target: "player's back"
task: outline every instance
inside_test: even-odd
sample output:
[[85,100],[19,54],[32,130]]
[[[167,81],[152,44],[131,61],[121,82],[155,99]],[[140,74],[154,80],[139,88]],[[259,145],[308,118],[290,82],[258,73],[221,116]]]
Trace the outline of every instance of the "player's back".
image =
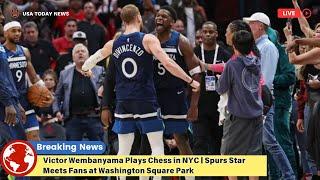
[[[164,68],[164,67],[159,60],[156,60],[155,65],[154,63],[155,79],[155,86],[157,90],[162,89],[181,89],[185,87],[186,85],[184,81],[174,76]],[[170,37],[170,39],[165,42],[161,43],[161,46],[171,59],[173,59],[182,69],[186,70],[186,64],[182,55],[179,48],[179,43],[180,33],[176,32],[177,31],[172,31]]]
[[153,78],[153,56],[145,50],[142,42],[145,34],[138,32],[133,33],[121,35],[118,39],[114,41],[112,53],[112,59],[115,65],[116,87],[116,97],[118,101],[138,100],[139,101],[156,101],[156,96]]
[[18,91],[20,94],[24,94],[27,93],[27,88],[26,79],[25,75],[27,67],[27,60],[23,50],[22,46],[18,45],[15,47],[17,47],[15,51],[12,51],[8,49],[5,47],[5,49],[7,54],[9,65],[10,71],[11,69],[12,76],[15,82],[16,87]]

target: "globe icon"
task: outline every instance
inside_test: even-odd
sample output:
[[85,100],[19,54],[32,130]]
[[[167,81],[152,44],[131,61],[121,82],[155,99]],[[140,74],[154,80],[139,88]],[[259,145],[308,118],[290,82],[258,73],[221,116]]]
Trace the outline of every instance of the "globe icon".
[[22,176],[27,174],[31,172],[36,162],[36,155],[34,151],[31,146],[27,143],[22,141],[15,141],[14,143],[10,143],[3,151],[2,158],[2,164],[5,170],[11,175],[18,176]]

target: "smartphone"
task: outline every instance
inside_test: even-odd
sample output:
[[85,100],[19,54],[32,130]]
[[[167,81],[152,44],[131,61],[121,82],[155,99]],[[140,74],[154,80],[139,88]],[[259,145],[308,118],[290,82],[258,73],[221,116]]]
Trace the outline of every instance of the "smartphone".
[[292,19],[290,18],[288,18],[286,23],[287,25],[287,26],[291,27],[292,25]]
[[314,75],[308,74],[308,81],[311,80],[317,80],[318,79],[318,75],[312,76]]

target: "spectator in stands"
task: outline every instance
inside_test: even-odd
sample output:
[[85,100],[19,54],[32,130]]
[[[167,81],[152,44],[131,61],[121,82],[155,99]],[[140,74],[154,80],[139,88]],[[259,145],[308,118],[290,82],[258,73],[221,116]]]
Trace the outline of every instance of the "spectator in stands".
[[39,31],[35,22],[28,22],[24,24],[23,29],[23,36],[24,38],[23,45],[28,48],[31,54],[31,59],[35,69],[36,73],[40,75],[41,77],[44,72],[45,71],[50,68],[53,69],[55,68],[55,60],[57,60],[59,55],[58,53],[53,46],[51,42],[43,40],[44,39],[39,39]]
[[101,4],[97,10],[97,14],[102,13],[110,13],[114,11],[117,11],[117,0],[103,0],[102,4]]
[[201,46],[200,45],[202,42],[202,29],[200,29],[196,31],[195,41],[195,45],[197,46]]
[[78,23],[78,30],[83,31],[87,36],[88,43],[89,55],[93,54],[94,53],[98,50],[103,47],[106,41],[106,31],[104,27],[96,23],[94,18],[96,17],[96,12],[95,5],[91,2],[89,1],[84,4],[84,13],[85,19],[79,22]]
[[[279,57],[279,53],[277,47],[268,39],[268,35],[266,33],[267,28],[270,26],[270,19],[265,13],[258,12],[247,18],[244,18],[245,21],[249,23],[251,29],[258,48],[260,52],[261,56],[261,71],[266,85],[269,89],[273,91],[273,84],[278,62]],[[263,137],[263,144],[265,148],[271,155],[277,166],[280,170],[282,174],[282,178],[290,180],[292,179],[296,179],[294,172],[288,159],[283,149],[278,142],[275,136],[274,127],[274,119],[275,109],[274,102],[266,116],[264,124]],[[270,172],[270,176],[277,179],[276,174]]]
[[[42,80],[44,81],[45,85],[52,94],[54,95],[54,92],[56,88],[56,86],[58,82],[57,76],[55,72],[51,69],[49,69],[45,71],[42,76]],[[36,109],[37,114],[39,122],[41,122],[43,123],[49,120],[51,120],[55,117],[52,110],[52,105],[48,107],[40,108]]]
[[143,22],[143,30],[145,33],[149,33],[153,31],[154,31],[155,27],[155,15],[156,11],[152,3],[144,3],[143,6],[144,10],[142,18]]
[[[55,140],[57,141],[66,139],[65,130],[59,123],[58,120],[53,113],[52,108],[52,106],[45,108],[40,108],[36,110],[39,122],[41,122],[40,127],[40,136],[41,140],[49,141],[49,140],[53,141]],[[53,70],[49,69],[48,70],[44,72],[42,78],[45,83],[46,87],[54,94],[55,89],[58,82],[56,73]]]
[[[261,59],[253,54],[254,48],[254,38],[252,33],[244,30],[239,31],[234,33],[232,39],[231,39],[234,51],[234,56],[228,61],[220,78],[219,78],[217,91],[220,95],[226,93],[228,94],[228,103],[227,108],[230,113],[224,121],[223,136],[221,148],[221,155],[262,155],[262,140],[263,122],[262,118],[263,110],[263,104],[260,93],[261,87],[260,83],[261,75]],[[249,177],[249,180],[258,179],[260,177]],[[237,179],[237,177],[229,177],[229,180]]]
[[[319,116],[320,108],[319,104],[320,100],[319,95],[319,72],[318,74],[319,68],[320,59],[319,61],[320,49],[320,39],[316,38],[303,38],[299,39],[293,40],[288,40],[287,48],[290,62],[296,64],[307,64],[308,68],[305,71],[305,78],[308,80],[305,82],[309,97],[308,98],[308,103],[310,104],[311,110],[307,130],[307,148],[308,152],[315,161],[317,168],[317,175],[320,176],[320,130],[319,132],[320,125]],[[297,55],[293,48],[297,45],[302,45],[315,46],[312,50],[299,55]],[[302,128],[300,126],[300,131]]]
[[49,2],[55,6],[59,9],[63,9],[69,6],[69,0],[47,0],[47,2]]
[[[36,23],[38,28],[42,30],[39,33],[39,37],[42,39],[49,41],[51,41],[53,37],[52,30],[50,26],[51,24],[51,19],[52,21],[54,17],[52,16],[38,16],[35,15],[31,16],[21,16],[22,20],[21,19],[22,24],[26,23],[27,22],[32,21]],[[46,12],[51,11],[50,6],[47,1],[45,4],[44,2],[40,3],[40,1],[34,0],[28,2],[29,6],[24,10],[26,11],[34,13],[35,12]]]
[[[67,137],[67,140],[82,140],[84,133],[86,133],[89,140],[99,141],[103,141],[103,129],[98,110],[99,108],[99,99],[97,95],[97,90],[103,84],[99,84],[101,75],[105,69],[96,65],[92,70],[93,75],[91,77],[87,77],[82,74],[81,68],[85,61],[89,56],[88,49],[82,44],[77,44],[73,49],[72,54],[75,65],[62,71],[59,80],[55,94],[55,99],[53,105],[53,112],[59,120],[63,120],[64,118]],[[62,109],[61,106],[61,101],[62,103]]]
[[[60,33],[60,37],[64,35],[65,31],[64,26],[67,19],[73,18],[79,21],[83,20],[85,17],[85,15],[82,9],[82,0],[70,0],[69,3],[69,9],[66,11],[69,12],[69,16],[58,16],[55,21],[54,26],[59,32]],[[98,17],[96,15],[94,18],[94,21],[98,24],[102,25],[102,24]]]
[[[219,96],[216,91],[216,87],[209,87],[211,82],[216,85],[217,79],[217,75],[222,73],[214,73],[209,71],[202,74],[200,96],[198,106],[199,111],[198,120],[193,123],[194,142],[193,153],[199,155],[220,154],[220,150],[222,134],[222,126],[219,126],[219,112],[217,111],[218,107]],[[231,56],[231,54],[217,44],[217,36],[218,38],[217,26],[214,22],[208,21],[203,24],[202,29],[202,35],[203,43],[195,48],[194,51],[197,57],[202,61],[206,63],[214,64],[218,64],[225,63]],[[210,83],[209,83],[207,79],[210,78]]]
[[[293,65],[289,61],[288,56],[286,52],[284,47],[279,43],[278,32],[270,27],[267,30],[268,39],[275,45],[278,50],[279,56],[276,71],[274,78],[273,84],[274,88],[274,105],[275,109],[274,120],[274,130],[276,138],[283,149],[291,164],[292,168],[297,175],[297,164],[295,156],[294,148],[294,144],[292,136],[290,119],[292,100],[291,96],[292,94],[292,88],[296,82],[295,75],[295,69]],[[270,174],[273,174],[273,177],[278,177],[275,179],[280,179],[281,175],[280,171],[276,166],[272,159],[270,162]]]
[[[317,23],[314,30],[312,29],[311,28],[305,16],[303,14],[301,17],[300,15],[298,19],[301,31],[304,33],[305,37],[310,38],[315,37],[320,38],[320,23]],[[299,4],[298,4],[297,0],[292,0],[293,4],[295,8],[300,10]]]
[[120,14],[121,8],[118,8],[118,4],[117,0],[103,0],[100,6],[96,6],[97,8],[97,15],[99,19],[100,19],[102,23],[107,29],[108,34],[107,35],[107,41],[111,39],[113,37],[117,30],[116,20],[119,19],[120,19]]
[[205,18],[202,14],[197,11],[196,7],[200,7],[192,0],[179,0],[182,2],[177,3],[174,7],[177,13],[178,17],[178,19],[181,19],[186,27],[186,35],[190,42],[194,45],[195,45],[195,38],[196,30],[201,28],[202,24],[205,20]]
[[16,12],[17,8],[16,4],[12,2],[9,0],[0,0],[0,4],[2,11],[3,14],[5,18],[5,22],[9,22],[15,20],[17,20],[17,17],[14,17],[12,14],[12,12]]
[[[59,76],[61,74],[59,73],[69,65],[73,64],[72,57],[72,51],[73,47],[68,50],[68,53],[62,55],[58,58],[56,71]],[[87,38],[85,33],[81,31],[77,31],[76,33],[75,31],[72,37],[74,46],[75,44],[81,43],[86,46],[88,45]]]
[[65,29],[65,35],[62,37],[57,38],[53,40],[53,45],[60,55],[65,54],[69,51],[68,50],[74,46],[72,39],[72,36],[75,31],[77,31],[77,21],[74,19],[67,19],[65,22],[64,31]]
[[182,20],[178,19],[178,21],[177,19],[174,25],[173,24],[173,29],[183,34],[185,34],[185,29],[184,24]]

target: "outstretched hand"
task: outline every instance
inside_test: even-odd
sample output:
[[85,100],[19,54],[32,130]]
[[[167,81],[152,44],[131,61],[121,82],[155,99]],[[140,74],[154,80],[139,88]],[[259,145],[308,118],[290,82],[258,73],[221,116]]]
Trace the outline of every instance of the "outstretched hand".
[[287,24],[283,29],[283,31],[287,40],[287,41],[291,41],[292,39],[291,40],[292,36],[292,25],[288,23]]
[[194,92],[198,92],[200,89],[200,83],[194,80],[193,80],[191,84],[189,85],[192,87],[192,91]]
[[93,75],[92,71],[90,70],[86,71],[82,71],[81,73],[85,76],[88,77],[92,77]]

